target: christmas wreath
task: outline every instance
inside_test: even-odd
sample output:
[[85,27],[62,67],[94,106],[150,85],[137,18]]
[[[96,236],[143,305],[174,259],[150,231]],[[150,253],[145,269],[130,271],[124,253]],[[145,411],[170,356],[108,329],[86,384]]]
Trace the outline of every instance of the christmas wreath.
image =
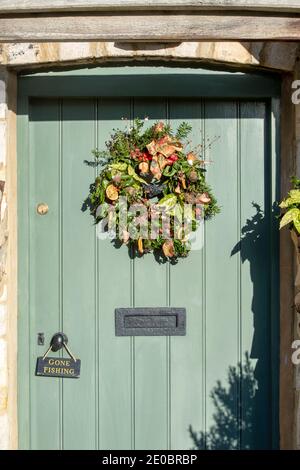
[[[141,255],[152,251],[160,256],[174,259],[186,256],[191,248],[189,233],[197,230],[200,220],[209,218],[219,212],[216,200],[205,179],[205,162],[200,153],[204,151],[202,146],[192,150],[184,150],[190,145],[186,140],[192,128],[183,121],[175,133],[168,124],[158,122],[144,130],[144,121],[135,119],[132,127],[125,130],[114,130],[110,140],[106,143],[107,151],[93,150],[94,160],[87,163],[98,168],[98,175],[91,185],[87,201],[96,223],[104,222],[108,225],[114,223],[113,239],[121,244],[125,244]],[[188,217],[183,218],[185,206],[189,208]],[[189,223],[188,228],[185,222],[187,218]]]

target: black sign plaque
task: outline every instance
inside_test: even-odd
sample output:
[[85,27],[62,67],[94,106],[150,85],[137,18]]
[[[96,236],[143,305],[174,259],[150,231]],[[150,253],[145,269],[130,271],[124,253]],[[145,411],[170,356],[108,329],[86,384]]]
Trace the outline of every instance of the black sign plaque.
[[75,360],[71,358],[44,357],[38,357],[37,361],[36,370],[36,375],[39,376],[53,377],[70,378],[80,378],[80,372],[81,360],[77,358],[75,362]]

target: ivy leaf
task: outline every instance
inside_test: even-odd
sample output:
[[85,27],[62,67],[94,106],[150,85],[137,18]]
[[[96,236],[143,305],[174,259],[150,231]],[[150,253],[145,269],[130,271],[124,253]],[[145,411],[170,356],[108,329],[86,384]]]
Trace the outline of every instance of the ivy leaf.
[[296,189],[292,189],[291,191],[290,189],[289,196],[292,198],[296,198],[300,199],[300,190]]
[[167,166],[163,172],[163,175],[169,177],[171,177],[175,175],[177,171],[177,170],[175,167],[174,169],[174,165],[170,166]]
[[159,201],[159,203],[157,203],[157,206],[161,206],[164,207],[167,213],[171,213],[177,203],[177,196],[173,194],[168,194]]
[[299,235],[300,233],[300,220],[299,215],[297,218],[293,220],[294,226],[296,229]]
[[300,214],[300,210],[297,208],[293,208],[291,209],[285,213],[280,222],[280,229],[286,225],[287,225],[293,221],[295,225],[295,220],[297,224],[297,222],[299,219]]
[[176,204],[172,210],[171,208],[170,214],[172,215],[179,220],[182,220],[183,212],[184,214],[183,209],[180,204]]
[[284,208],[286,208],[292,205],[296,204],[300,204],[300,190],[292,190],[288,193],[289,197],[288,198],[282,201],[279,205],[279,207]]
[[143,179],[138,176],[134,169],[131,165],[128,165],[128,173],[131,177],[137,181],[138,181],[144,184],[148,185],[148,183]]
[[110,166],[113,171],[118,171],[122,172],[126,171],[127,167],[127,163],[114,163],[110,165]]
[[106,188],[110,182],[108,179],[104,178],[103,177],[102,184],[103,188],[106,189]]
[[101,218],[101,219],[107,216],[108,214],[108,205],[107,203],[103,203],[97,207],[96,214],[97,218]]

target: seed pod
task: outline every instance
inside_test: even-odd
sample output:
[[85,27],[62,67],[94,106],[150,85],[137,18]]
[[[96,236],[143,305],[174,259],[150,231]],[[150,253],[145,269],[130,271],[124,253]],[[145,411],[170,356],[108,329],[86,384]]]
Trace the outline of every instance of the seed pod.
[[112,178],[114,182],[115,183],[117,184],[121,182],[121,175],[122,174],[118,173],[116,175],[115,174],[113,178]]
[[134,196],[134,195],[136,191],[133,187],[130,186],[125,188],[125,192],[130,196]]
[[194,170],[192,170],[189,175],[189,180],[192,182],[196,182],[198,179],[198,175],[196,171]]
[[194,192],[186,192],[184,196],[185,196],[185,202],[187,202],[189,204],[194,204],[198,201],[196,201],[196,197]]
[[180,194],[181,192],[180,185],[178,182],[178,184],[174,191],[175,193]]
[[192,152],[191,152],[187,154],[187,160],[190,165],[194,165],[193,164],[197,159],[196,155]]
[[187,189],[185,177],[184,175],[179,178],[181,184],[183,188],[183,189]]
[[140,172],[145,174],[149,172],[149,164],[146,162],[141,162],[139,165],[139,170],[142,171]]

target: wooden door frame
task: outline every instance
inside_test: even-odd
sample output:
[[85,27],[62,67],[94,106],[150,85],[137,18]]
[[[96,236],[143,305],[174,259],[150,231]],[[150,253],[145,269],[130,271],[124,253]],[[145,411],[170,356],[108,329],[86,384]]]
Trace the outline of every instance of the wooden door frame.
[[[28,239],[29,235],[29,208],[28,199],[29,155],[28,124],[29,100],[33,97],[53,98],[58,96],[67,97],[75,96],[80,97],[111,96],[179,96],[183,97],[196,96],[195,92],[190,92],[197,81],[198,96],[219,99],[242,99],[253,100],[258,99],[267,102],[270,113],[273,117],[270,123],[271,136],[270,147],[272,167],[272,201],[279,198],[278,170],[279,166],[279,128],[280,82],[274,74],[252,74],[242,75],[210,71],[210,77],[207,81],[207,74],[201,69],[193,69],[192,73],[181,67],[181,78],[184,82],[183,86],[178,90],[176,73],[169,73],[175,69],[165,67],[156,69],[156,73],[148,75],[144,73],[143,86],[135,71],[134,75],[130,75],[132,68],[126,68],[127,73],[122,76],[123,87],[115,87],[116,83],[121,79],[118,73],[119,68],[99,68],[92,69],[80,69],[50,75],[46,73],[36,74],[20,77],[18,91],[18,216],[19,234],[18,249],[19,253],[18,264],[19,268],[18,291],[19,318],[18,323],[19,341],[18,386],[20,400],[18,404],[19,410],[19,426],[20,448],[29,448],[27,440],[28,435],[29,417],[27,413],[30,396],[29,377],[34,372],[29,369],[29,279],[23,273],[29,273]],[[275,330],[272,334],[273,338],[277,338],[280,332]],[[276,407],[273,411],[273,416],[281,413]],[[82,87],[83,75],[85,83],[89,81],[88,86]],[[139,88],[136,87],[135,80],[139,80]],[[156,91],[157,76],[159,81],[159,86]],[[168,70],[168,74],[163,74],[163,69]],[[277,280],[273,279],[272,285],[276,285]],[[66,80],[66,76],[70,76],[72,80]],[[274,263],[279,263],[279,258],[274,260]],[[278,401],[274,399],[274,408]],[[276,272],[275,266],[272,272]],[[144,68],[139,66],[140,71]],[[121,70],[125,70],[122,65]]]

